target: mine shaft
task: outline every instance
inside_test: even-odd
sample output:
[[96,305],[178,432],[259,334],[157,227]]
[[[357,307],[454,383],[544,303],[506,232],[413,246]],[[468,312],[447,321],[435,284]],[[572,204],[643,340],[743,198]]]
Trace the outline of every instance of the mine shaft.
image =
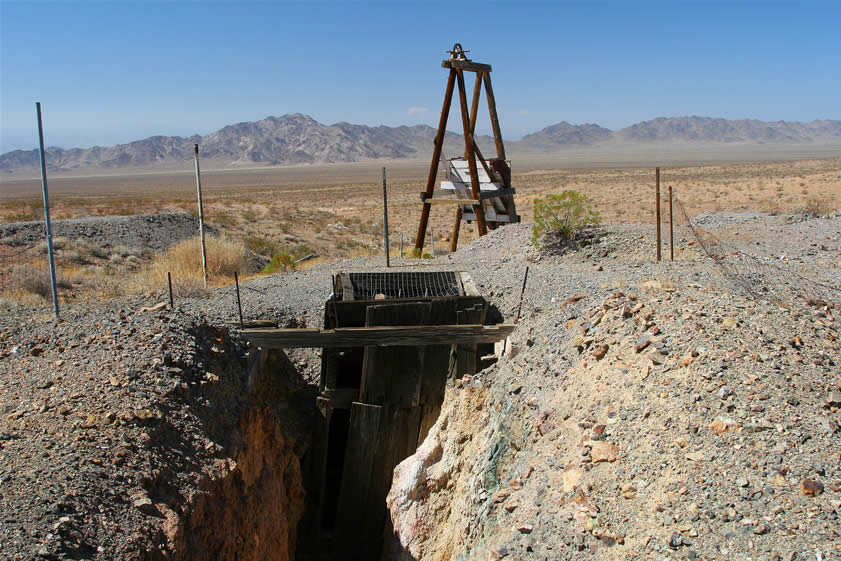
[[503,350],[503,342],[515,326],[502,323],[499,312],[479,293],[468,272],[438,271],[434,272],[395,272],[337,273],[333,278],[333,292],[324,309],[324,329],[245,329],[242,334],[266,352],[282,352],[287,348],[316,347],[323,349],[317,406],[320,413],[304,467],[308,512],[298,531],[300,543],[320,543],[332,553],[354,551],[358,559],[379,559],[383,536],[391,530],[385,503],[395,466],[415,451],[439,416],[447,382],[472,374],[494,362]]
[[[391,535],[391,522],[385,504],[396,465],[415,452],[439,417],[447,385],[494,363],[504,351],[506,338],[515,326],[502,323],[502,314],[481,295],[468,272],[448,271],[390,272],[341,272],[332,276],[332,293],[324,306],[324,329],[244,329],[243,335],[266,353],[281,353],[290,348],[321,348],[321,369],[316,407],[318,414],[303,467],[308,509],[298,529],[298,559],[345,559],[350,551],[355,559],[380,560],[384,536]],[[457,250],[461,222],[475,223],[479,237],[504,224],[518,222],[510,166],[506,157],[490,78],[491,66],[471,61],[458,43],[441,66],[449,72],[426,190],[421,195],[421,211],[415,250],[421,255],[432,204],[456,208],[449,251]],[[447,178],[434,190],[450,108],[457,90],[464,137],[464,155],[447,160]],[[485,159],[474,138],[480,95],[485,90],[497,157]],[[469,110],[464,72],[476,75]]]

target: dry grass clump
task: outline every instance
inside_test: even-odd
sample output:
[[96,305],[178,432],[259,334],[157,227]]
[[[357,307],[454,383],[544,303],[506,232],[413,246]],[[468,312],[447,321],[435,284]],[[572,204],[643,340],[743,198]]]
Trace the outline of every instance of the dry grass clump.
[[[51,284],[49,270],[45,267],[28,264],[12,265],[3,293],[5,297],[11,300],[27,304],[39,305],[52,299]],[[60,269],[56,268],[57,288],[62,289],[70,289],[72,286]]]
[[800,205],[794,208],[794,212],[797,213],[818,216],[822,216],[830,214],[834,209],[831,201],[828,197],[812,196],[803,199]]
[[[167,286],[167,272],[172,274],[174,289],[180,293],[192,291],[203,287],[203,278],[200,237],[196,236],[171,247],[167,252],[156,257],[146,271],[139,273],[137,279],[143,290],[156,290]],[[206,240],[208,275],[208,283],[217,285],[230,283],[235,272],[245,272],[250,262],[248,252],[243,245],[227,238],[207,235]]]

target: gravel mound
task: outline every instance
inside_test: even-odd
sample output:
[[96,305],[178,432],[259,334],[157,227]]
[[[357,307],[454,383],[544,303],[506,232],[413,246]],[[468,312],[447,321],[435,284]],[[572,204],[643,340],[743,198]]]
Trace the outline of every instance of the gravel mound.
[[[65,237],[71,239],[84,239],[106,248],[118,246],[156,251],[162,251],[175,244],[198,234],[198,219],[186,213],[165,213],[128,216],[89,217],[77,219],[52,220],[53,237]],[[33,245],[45,239],[45,228],[43,222],[34,221],[0,224],[0,239],[13,245]],[[216,234],[216,229],[206,225],[206,232]]]
[[[416,456],[418,488],[408,479],[391,499],[397,546],[421,561],[432,558],[493,559],[828,559],[838,557],[841,540],[841,306],[797,297],[785,307],[745,296],[699,248],[687,230],[678,231],[674,262],[654,262],[654,227],[641,225],[608,225],[584,244],[553,253],[533,250],[528,225],[510,225],[436,260],[393,259],[391,270],[465,270],[508,322],[519,316],[510,351],[494,366],[448,392],[440,421],[429,435],[441,444],[434,463]],[[140,553],[192,516],[194,499],[240,459],[240,418],[248,408],[246,355],[251,350],[229,326],[239,315],[233,286],[175,300],[175,310],[140,311],[166,299],[164,294],[65,307],[61,324],[50,322],[50,308],[8,307],[0,311],[0,538],[4,558],[144,559]],[[268,319],[282,326],[321,327],[332,275],[339,271],[385,271],[384,258],[356,258],[244,282],[241,287],[244,320]],[[770,215],[744,223],[734,244],[772,255],[797,255],[776,264],[840,287],[841,216],[794,223]],[[320,368],[317,350],[297,350],[288,354],[302,384],[316,379]],[[289,404],[313,401],[311,389],[285,392]],[[774,282],[758,268],[755,282]],[[521,306],[520,291],[527,266],[528,280]]]

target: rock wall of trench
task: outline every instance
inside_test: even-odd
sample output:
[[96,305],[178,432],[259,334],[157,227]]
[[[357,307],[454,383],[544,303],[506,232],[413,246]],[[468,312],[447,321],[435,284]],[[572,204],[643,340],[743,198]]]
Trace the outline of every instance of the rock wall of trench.
[[232,449],[216,459],[212,468],[204,472],[179,514],[167,510],[159,539],[166,555],[147,554],[147,559],[165,558],[181,561],[288,561],[295,558],[297,529],[306,509],[301,463],[301,459],[308,445],[308,429],[314,409],[311,393],[297,381],[294,367],[283,352],[254,353],[249,370],[247,403],[237,423],[233,423]]
[[235,461],[223,464],[221,476],[205,481],[188,518],[176,531],[173,537],[177,560],[190,560],[287,561],[294,558],[297,525],[305,509],[300,463],[289,440],[282,432],[276,417],[269,409],[253,409],[242,421],[244,448]]

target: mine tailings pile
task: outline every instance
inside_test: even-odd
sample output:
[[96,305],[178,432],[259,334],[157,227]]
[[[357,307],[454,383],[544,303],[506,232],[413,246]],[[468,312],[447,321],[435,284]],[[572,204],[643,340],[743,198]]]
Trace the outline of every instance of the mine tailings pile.
[[495,361],[514,325],[502,324],[499,312],[480,295],[468,274],[456,272],[390,272],[382,273],[338,273],[333,279],[333,294],[325,306],[324,329],[249,328],[242,334],[262,350],[255,377],[265,380],[276,363],[288,363],[283,349],[302,347],[322,347],[321,374],[316,417],[311,446],[303,460],[303,481],[306,492],[306,511],[298,529],[298,559],[342,559],[350,551],[355,559],[380,559],[383,537],[392,533],[385,503],[396,465],[415,451],[439,416],[447,382],[478,371]]

